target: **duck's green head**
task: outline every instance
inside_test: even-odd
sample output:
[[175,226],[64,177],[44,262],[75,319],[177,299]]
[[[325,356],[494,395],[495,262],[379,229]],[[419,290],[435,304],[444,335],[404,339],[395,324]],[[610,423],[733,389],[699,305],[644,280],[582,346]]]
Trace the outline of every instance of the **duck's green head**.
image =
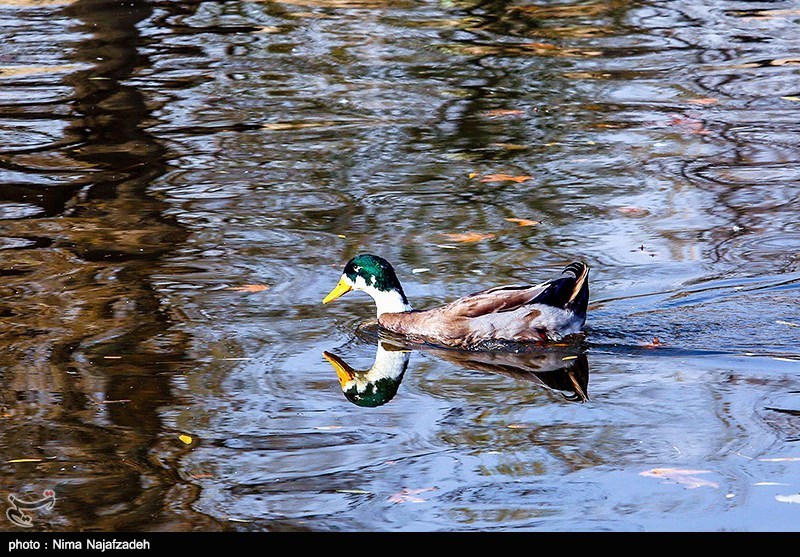
[[378,310],[378,315],[387,312],[398,312],[407,311],[411,309],[402,287],[393,268],[389,262],[381,257],[369,254],[361,254],[351,259],[346,265],[337,285],[323,300],[324,305],[340,297],[351,290],[360,290],[366,292],[375,300]]

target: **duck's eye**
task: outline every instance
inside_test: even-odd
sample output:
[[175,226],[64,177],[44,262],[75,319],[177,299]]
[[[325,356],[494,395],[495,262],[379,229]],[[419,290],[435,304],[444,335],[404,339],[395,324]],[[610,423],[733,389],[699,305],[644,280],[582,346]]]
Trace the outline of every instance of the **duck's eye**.
[[361,268],[362,267],[356,266],[354,266],[353,269],[355,273],[356,273],[360,272]]

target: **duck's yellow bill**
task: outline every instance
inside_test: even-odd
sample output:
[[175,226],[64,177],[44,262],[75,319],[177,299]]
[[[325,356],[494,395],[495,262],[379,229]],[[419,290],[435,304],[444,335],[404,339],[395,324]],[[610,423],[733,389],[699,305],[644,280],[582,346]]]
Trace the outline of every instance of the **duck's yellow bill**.
[[340,278],[340,280],[335,288],[323,299],[322,303],[326,304],[340,297],[350,291],[353,288],[343,279],[345,278]]
[[326,351],[323,354],[324,358],[330,363],[335,370],[341,386],[343,389],[347,387],[345,385],[355,377],[354,371],[342,360],[337,356]]

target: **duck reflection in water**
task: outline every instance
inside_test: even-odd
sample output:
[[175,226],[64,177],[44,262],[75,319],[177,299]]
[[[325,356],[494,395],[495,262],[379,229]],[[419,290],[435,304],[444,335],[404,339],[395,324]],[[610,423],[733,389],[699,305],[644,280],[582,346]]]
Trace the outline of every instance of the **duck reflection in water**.
[[327,351],[322,354],[336,371],[342,391],[347,399],[358,406],[373,407],[383,405],[394,397],[409,363],[410,351],[398,347],[383,341],[379,341],[373,366],[369,370],[363,371],[358,371],[354,369],[338,356]]
[[[417,345],[413,348],[432,354],[461,368],[500,374],[531,383],[559,393],[568,401],[583,402],[588,401],[588,385],[589,370],[587,355],[575,347],[554,347],[531,349],[520,352],[500,351],[467,351],[432,348],[421,348]],[[377,407],[390,401],[396,394],[409,364],[411,351],[407,346],[401,346],[379,339],[374,362],[371,368],[365,371],[355,370],[340,357],[327,351],[322,354],[336,371],[342,391],[347,399],[358,406]]]

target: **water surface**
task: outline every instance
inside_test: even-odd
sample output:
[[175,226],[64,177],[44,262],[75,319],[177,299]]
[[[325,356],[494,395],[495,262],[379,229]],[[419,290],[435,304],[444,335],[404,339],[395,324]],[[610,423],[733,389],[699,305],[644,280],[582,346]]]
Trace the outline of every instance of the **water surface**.
[[[55,508],[31,516],[42,530],[798,530],[800,489],[800,115],[800,11],[794,2],[580,2],[315,0],[203,2],[75,0],[0,0],[0,253],[0,493],[36,499],[45,488],[57,492]],[[591,307],[585,336],[575,344],[529,355],[475,358],[427,349],[391,353],[395,368],[370,404],[354,404],[343,391],[334,361],[365,373],[381,353],[371,300],[355,293],[322,307],[348,258],[367,250],[392,261],[414,306],[422,308],[493,285],[549,279],[575,258],[591,265]]]

